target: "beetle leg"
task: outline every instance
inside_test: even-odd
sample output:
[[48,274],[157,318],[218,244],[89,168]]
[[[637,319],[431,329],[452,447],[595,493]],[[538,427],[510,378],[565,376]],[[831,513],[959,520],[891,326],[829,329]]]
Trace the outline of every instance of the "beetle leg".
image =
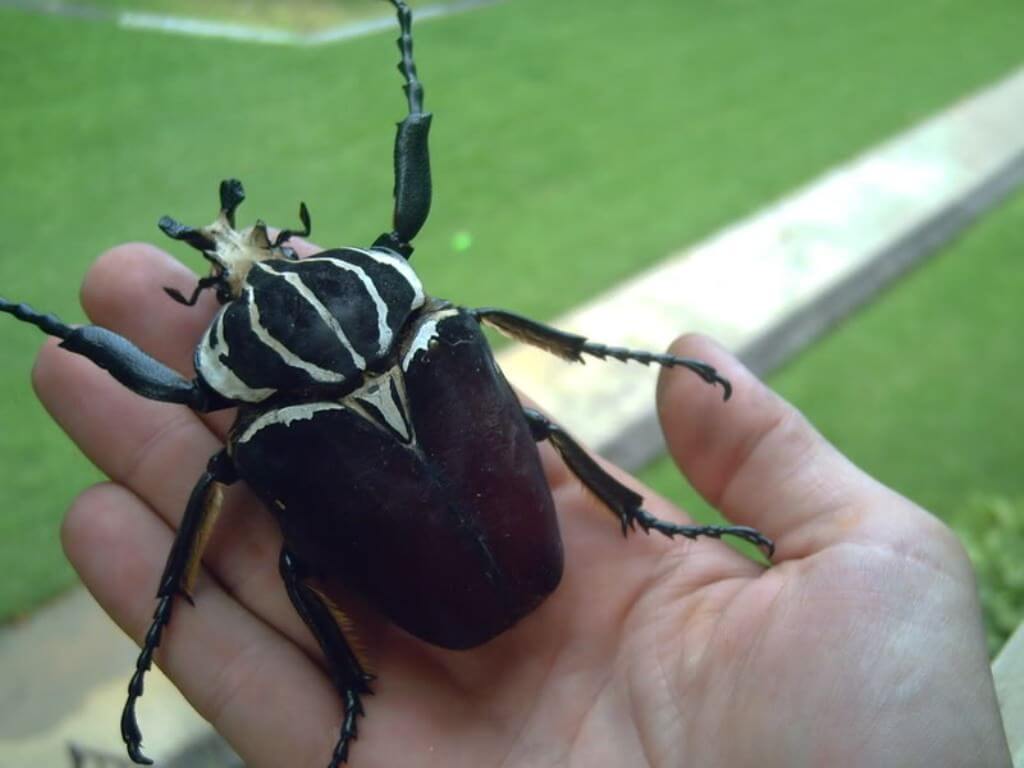
[[279,564],[281,574],[288,594],[294,606],[315,637],[325,655],[333,683],[343,698],[346,715],[328,768],[333,768],[347,761],[350,742],[357,738],[357,719],[364,714],[361,698],[363,694],[373,695],[369,685],[374,677],[365,671],[357,655],[347,640],[337,617],[324,597],[306,582],[307,575],[298,560],[286,549],[282,549]]
[[186,299],[184,295],[178,290],[174,288],[164,287],[163,289],[168,296],[175,301],[185,306],[191,307],[195,306],[202,291],[215,286],[222,280],[218,277],[212,276],[200,278],[190,297]]
[[432,194],[428,142],[428,136],[432,115],[422,111],[423,88],[418,78],[413,56],[412,13],[403,0],[390,0],[396,9],[401,31],[398,42],[401,58],[398,68],[405,80],[404,89],[408,103],[409,113],[398,126],[394,149],[394,164],[395,168],[393,230],[380,236],[373,246],[389,248],[409,258],[413,250],[410,243],[422,227],[429,213]]
[[153,400],[183,404],[196,411],[205,412],[230,407],[233,403],[202,386],[198,379],[188,380],[145,353],[127,339],[99,326],[70,327],[53,315],[38,312],[26,304],[17,304],[0,298],[0,311],[11,314],[18,319],[36,326],[47,334],[62,339],[61,347],[85,357],[108,372],[123,385],[137,394]]
[[656,531],[670,538],[678,535],[693,539],[703,536],[714,538],[733,536],[763,548],[770,560],[774,552],[774,543],[754,528],[743,526],[682,525],[661,520],[642,509],[643,497],[621,483],[605,470],[577,443],[558,425],[536,410],[524,407],[523,411],[536,441],[548,440],[556,449],[572,473],[619,518],[624,536],[638,525],[646,532]]
[[128,697],[122,713],[121,734],[132,762],[143,764],[153,763],[141,751],[142,736],[135,713],[136,700],[143,695],[145,674],[151,666],[153,655],[161,641],[163,630],[171,619],[174,598],[179,594],[192,603],[189,591],[197,573],[204,547],[222,504],[222,486],[236,481],[237,477],[233,463],[223,449],[211,458],[206,470],[194,487],[166,563],[156,597],[159,601],[136,664],[136,668],[128,687]]
[[479,308],[469,310],[478,321],[488,324],[504,334],[523,343],[535,346],[571,362],[585,362],[582,356],[586,354],[602,359],[613,358],[623,362],[634,361],[645,365],[654,364],[666,367],[684,367],[694,372],[709,384],[721,384],[724,391],[724,399],[728,401],[732,391],[730,382],[718,374],[715,368],[702,361],[670,355],[610,346],[589,341],[585,337],[559,330],[533,320],[504,310],[493,308]]

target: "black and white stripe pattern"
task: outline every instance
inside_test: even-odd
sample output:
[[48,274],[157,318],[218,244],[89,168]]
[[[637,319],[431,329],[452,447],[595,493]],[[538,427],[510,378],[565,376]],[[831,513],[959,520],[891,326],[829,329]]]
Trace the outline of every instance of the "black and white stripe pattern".
[[406,445],[414,444],[415,437],[411,419],[402,371],[396,365],[384,374],[369,381],[362,387],[344,399],[344,403],[351,409],[367,420],[394,436],[398,441]]
[[315,420],[319,414],[326,412],[347,411],[356,415],[397,439],[401,443],[407,446],[415,445],[415,438],[402,371],[396,365],[382,374],[372,378],[361,387],[338,401],[310,402],[269,410],[247,425],[238,438],[237,444],[249,443],[261,430],[274,427],[290,427],[293,423]]
[[246,402],[259,402],[277,392],[338,389],[361,380],[361,375],[388,356],[410,314],[423,305],[425,297],[420,281],[408,263],[399,256],[378,250],[338,249],[301,261],[275,259],[255,263],[249,273],[241,296],[221,310],[196,352],[197,371],[210,387],[226,397]]

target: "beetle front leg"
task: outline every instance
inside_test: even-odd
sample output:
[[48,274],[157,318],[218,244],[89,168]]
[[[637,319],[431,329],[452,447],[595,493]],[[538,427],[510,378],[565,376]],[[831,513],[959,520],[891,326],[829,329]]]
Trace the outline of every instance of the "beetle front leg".
[[201,562],[202,553],[223,503],[222,486],[236,482],[237,476],[233,463],[224,450],[211,457],[206,470],[194,487],[163,572],[156,597],[159,601],[136,664],[136,668],[128,687],[128,697],[122,713],[121,732],[131,761],[142,764],[153,763],[141,751],[142,736],[135,713],[136,701],[143,695],[145,674],[151,667],[153,655],[161,641],[163,631],[171,619],[174,598],[179,595],[192,603],[191,591]]
[[60,347],[83,356],[107,371],[117,380],[133,392],[149,399],[186,405],[195,411],[206,412],[228,407],[234,404],[202,386],[197,379],[189,380],[145,353],[126,338],[99,326],[85,326],[73,327],[65,324],[54,315],[41,313],[26,304],[14,303],[0,298],[0,310],[37,327],[46,334],[62,339]]
[[402,57],[398,67],[405,81],[404,88],[408,103],[409,113],[398,126],[394,148],[394,207],[392,232],[381,235],[373,247],[386,247],[410,258],[413,249],[410,243],[425,223],[431,205],[432,191],[428,143],[428,137],[432,115],[422,111],[423,88],[418,78],[413,56],[412,23],[411,11],[402,0],[390,0],[397,12],[401,30],[398,46]]
[[654,364],[666,367],[684,367],[694,372],[710,385],[721,384],[724,390],[723,399],[728,400],[733,392],[730,382],[718,374],[715,368],[702,361],[670,355],[610,346],[590,341],[582,336],[562,331],[525,317],[493,307],[469,310],[478,321],[488,324],[507,336],[523,343],[538,347],[570,362],[584,362],[583,354],[603,359],[612,358],[623,362],[634,361],[645,365]]
[[646,532],[656,531],[670,538],[678,535],[693,539],[703,536],[714,538],[733,536],[763,548],[770,560],[774,552],[774,543],[755,529],[745,526],[682,525],[661,520],[642,508],[643,497],[621,483],[605,470],[577,443],[558,425],[536,410],[524,407],[523,411],[536,441],[548,440],[554,446],[571,472],[603,503],[619,518],[624,536],[638,525]]
[[369,685],[374,678],[364,670],[363,665],[347,640],[340,623],[348,620],[328,603],[323,596],[306,583],[307,574],[297,559],[286,549],[282,549],[279,566],[291,602],[313,634],[325,655],[332,682],[344,700],[345,716],[329,767],[334,768],[347,761],[350,743],[357,738],[357,719],[364,714],[361,695],[373,695]]

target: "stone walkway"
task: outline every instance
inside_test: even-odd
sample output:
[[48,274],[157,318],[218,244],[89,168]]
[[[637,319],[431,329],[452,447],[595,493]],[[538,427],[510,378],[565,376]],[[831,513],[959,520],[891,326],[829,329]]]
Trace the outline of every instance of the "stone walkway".
[[[785,199],[674,257],[554,323],[610,344],[661,350],[680,332],[694,330],[713,334],[762,372],[783,361],[1024,182],[1024,132],[1019,127],[1024,108],[1024,70],[834,170]],[[0,631],[0,768],[71,766],[69,743],[120,759],[122,752],[117,726],[127,680],[136,651],[80,589],[38,612],[31,620]],[[654,371],[612,362],[573,367],[531,349],[511,348],[499,358],[510,378],[589,444],[632,468],[662,451],[653,411]],[[208,729],[164,678],[153,672],[139,714],[145,721],[147,750],[165,765],[231,765],[224,754],[201,760],[194,751],[198,743],[209,757],[219,750]]]
[[[783,362],[910,267],[934,251],[1024,180],[1024,69],[997,84],[833,170],[784,199],[671,258],[552,323],[607,344],[661,351],[679,334],[694,330],[713,336],[762,374]],[[595,450],[633,470],[661,453],[660,433],[652,407],[656,371],[612,362],[570,366],[534,348],[515,348],[498,357],[510,380]]]
[[[153,31],[186,36],[224,39],[257,44],[307,46],[327,45],[395,28],[396,24],[393,12],[383,12],[377,17],[330,26],[314,32],[302,33],[280,28],[131,10],[113,10],[84,2],[66,2],[55,0],[41,3],[37,0],[0,0],[0,6],[36,13],[61,16],[73,19],[108,22],[123,28]],[[416,8],[417,23],[454,14],[497,3],[502,0],[449,0]]]

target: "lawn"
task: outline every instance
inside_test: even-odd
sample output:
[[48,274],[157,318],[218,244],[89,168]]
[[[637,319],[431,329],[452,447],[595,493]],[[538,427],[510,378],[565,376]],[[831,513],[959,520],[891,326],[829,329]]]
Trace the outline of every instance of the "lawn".
[[[1024,9],[1017,0],[986,0],[986,10],[951,0],[921,0],[911,5],[871,0],[792,0],[786,3],[649,0],[643,3],[513,0],[424,25],[417,32],[417,53],[435,123],[432,139],[436,189],[434,213],[420,239],[415,262],[433,292],[471,304],[498,304],[542,318],[552,316],[726,224],[1019,65]],[[164,212],[196,224],[212,217],[217,180],[231,175],[245,179],[250,195],[239,216],[293,224],[299,199],[310,204],[316,240],[333,244],[367,244],[386,226],[390,215],[390,142],[403,106],[391,39],[378,35],[318,49],[256,46],[115,29],[112,25],[0,10],[4,120],[0,122],[1,226],[15,242],[0,260],[0,292],[79,321],[77,282],[97,253],[121,240],[158,238],[154,223]],[[57,544],[58,519],[77,490],[97,476],[48,422],[26,382],[39,334],[7,321],[0,397],[0,558],[12,575],[0,587],[0,617],[17,614],[72,580]],[[176,246],[173,250],[198,268],[196,255]],[[165,300],[157,287],[139,303]],[[809,388],[827,392],[831,379]]]
[[[1024,323],[1024,193],[1017,196],[852,319],[769,378],[770,384],[806,414],[819,430],[863,469],[954,525],[974,553],[1000,560],[981,568],[990,631],[998,621],[1001,634],[1024,619],[1024,473],[1024,403],[1018,383],[1024,378],[1021,332]],[[640,474],[642,479],[660,492],[691,506],[702,520],[715,517],[679,477],[672,462],[666,458]]]

